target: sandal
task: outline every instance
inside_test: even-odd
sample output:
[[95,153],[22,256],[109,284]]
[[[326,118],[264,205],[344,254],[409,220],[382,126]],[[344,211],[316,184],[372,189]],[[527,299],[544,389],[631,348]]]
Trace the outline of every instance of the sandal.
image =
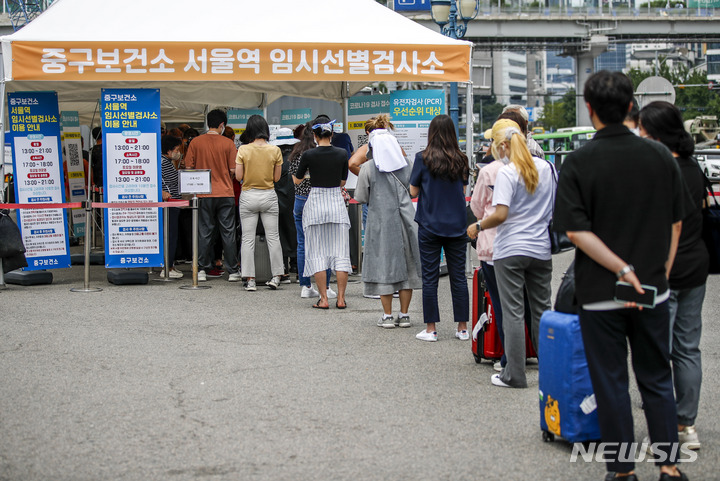
[[340,306],[338,302],[336,300],[336,308],[339,309],[345,309],[347,308],[347,304],[345,301],[345,305],[341,306]]
[[320,306],[321,299],[317,299],[319,300],[314,304],[311,306],[314,308],[328,310],[329,308],[329,306]]

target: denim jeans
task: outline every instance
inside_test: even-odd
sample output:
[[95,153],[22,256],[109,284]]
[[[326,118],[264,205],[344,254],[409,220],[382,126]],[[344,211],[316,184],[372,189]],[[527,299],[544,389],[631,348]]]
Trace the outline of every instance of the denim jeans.
[[[293,212],[297,234],[297,261],[299,282],[301,286],[307,287],[311,287],[311,278],[307,276],[304,276],[305,254],[305,238],[302,221],[303,210],[308,196],[296,195]],[[327,283],[329,287],[330,277],[331,279],[331,269],[326,270],[327,276]]]
[[701,314],[706,288],[705,284],[698,287],[680,290],[671,290],[668,304],[670,315],[670,345],[674,385],[677,408],[678,425],[694,425],[697,416],[702,378],[701,353],[699,348],[702,326]]
[[467,241],[465,235],[458,237],[448,237],[438,236],[418,224],[418,238],[422,272],[422,298],[424,323],[436,323],[440,321],[437,291],[438,290],[441,250],[444,250],[447,262],[452,298],[454,322],[468,322],[469,316],[469,295],[465,270],[466,248]]

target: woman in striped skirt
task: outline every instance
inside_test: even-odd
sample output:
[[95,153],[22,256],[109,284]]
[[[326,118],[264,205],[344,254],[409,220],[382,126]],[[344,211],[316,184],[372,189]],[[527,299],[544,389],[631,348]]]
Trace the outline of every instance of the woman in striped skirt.
[[317,147],[303,153],[293,180],[298,185],[309,172],[312,187],[303,211],[303,229],[305,233],[305,260],[304,273],[314,273],[320,298],[313,307],[321,309],[329,309],[326,286],[325,269],[332,269],[336,271],[338,289],[336,307],[340,309],[346,308],[345,293],[349,273],[352,269],[350,257],[349,238],[350,223],[341,190],[348,176],[348,160],[346,151],[331,145],[333,122],[327,116],[321,115],[313,121],[312,129]]

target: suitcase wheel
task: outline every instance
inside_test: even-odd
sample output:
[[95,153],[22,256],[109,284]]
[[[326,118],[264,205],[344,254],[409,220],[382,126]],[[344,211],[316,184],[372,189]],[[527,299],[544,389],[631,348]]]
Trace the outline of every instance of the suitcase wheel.
[[478,355],[473,353],[474,358],[476,363],[480,364],[482,362],[482,358]]
[[548,431],[543,430],[542,433],[542,438],[544,442],[554,442],[555,438],[555,435],[552,433]]

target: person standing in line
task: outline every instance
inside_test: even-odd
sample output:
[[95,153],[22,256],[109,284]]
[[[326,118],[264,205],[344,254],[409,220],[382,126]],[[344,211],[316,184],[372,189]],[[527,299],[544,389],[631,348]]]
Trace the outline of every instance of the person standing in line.
[[274,182],[280,179],[283,160],[280,148],[269,143],[269,127],[265,119],[259,115],[253,115],[248,118],[245,134],[250,142],[239,147],[237,153],[235,174],[238,181],[242,183],[242,193],[239,199],[239,211],[242,227],[242,247],[241,252],[243,277],[247,278],[246,291],[256,291],[254,252],[258,217],[262,220],[270,256],[272,278],[265,284],[273,290],[278,289],[284,270],[282,251],[278,229],[278,198],[274,188]]
[[[162,191],[162,200],[165,202],[171,199],[182,199],[179,191],[178,180],[178,173],[174,163],[178,161],[181,157],[180,149],[182,144],[181,139],[168,135],[164,135],[161,139],[161,148],[162,152],[161,163]],[[174,267],[178,239],[178,235],[180,208],[176,207],[171,207],[167,209],[169,220],[168,226],[169,238],[165,240],[168,244],[169,270],[168,277],[178,279],[183,277],[183,273]],[[164,277],[166,271],[163,269],[160,274],[160,277]]]
[[[305,236],[303,228],[303,211],[311,190],[310,174],[306,174],[299,184],[294,182],[295,192],[295,199],[293,213],[297,236],[297,257],[298,279],[301,286],[301,298],[319,298],[320,294],[312,285],[310,276],[305,274]],[[290,163],[288,171],[290,175],[295,176],[303,153],[316,147],[315,140],[311,129],[312,124],[308,123],[297,127],[294,132],[299,138],[290,155]],[[331,289],[330,282],[332,271],[327,268],[325,285],[328,299],[337,298],[337,293]]]
[[229,273],[228,281],[235,282],[242,280],[237,265],[237,249],[235,233],[234,195],[232,181],[235,171],[235,157],[237,151],[233,142],[222,134],[228,119],[224,111],[216,109],[209,112],[207,116],[208,132],[193,139],[187,146],[185,165],[188,169],[210,169],[212,194],[199,194],[199,228],[198,236],[199,264],[198,281],[206,281],[208,277],[206,272],[213,268],[213,236],[216,226],[222,239],[225,263]]
[[279,128],[276,137],[270,143],[279,147],[283,158],[282,170],[280,179],[275,182],[275,188],[278,198],[279,218],[278,216],[279,233],[282,249],[285,272],[281,278],[281,283],[288,284],[292,282],[289,273],[297,270],[297,233],[293,213],[295,198],[295,187],[289,170],[290,164],[290,157],[295,145],[301,141],[295,138],[291,129],[287,128]]
[[[607,479],[636,481],[634,457],[625,455],[635,449],[632,408],[629,390],[628,343],[632,354],[632,364],[643,403],[645,416],[654,451],[665,455],[657,458],[661,481],[685,481],[689,478],[676,467],[679,455],[676,402],[674,398],[669,346],[670,329],[668,299],[670,295],[668,280],[674,261],[684,218],[690,199],[677,162],[665,146],[632,134],[623,124],[633,100],[633,86],[629,78],[620,72],[600,71],[589,77],[584,87],[584,98],[596,133],[591,141],[566,157],[560,173],[553,226],[558,232],[565,232],[577,248],[575,252],[575,292],[578,303],[581,331],[596,402],[602,442],[614,447],[605,451]],[[631,284],[637,294],[650,296],[641,310],[626,292],[617,289],[617,281]]]
[[437,341],[436,323],[440,322],[437,291],[438,287],[441,250],[445,252],[452,296],[454,319],[457,324],[456,338],[468,341],[469,297],[465,268],[467,239],[466,234],[466,205],[464,188],[468,181],[469,169],[467,156],[460,150],[452,120],[448,115],[438,115],[431,121],[428,131],[428,144],[424,150],[416,154],[411,176],[409,189],[411,197],[419,197],[415,217],[418,227],[418,237],[421,260],[423,313],[426,329],[416,335],[416,339],[432,342]]
[[526,138],[517,123],[509,119],[502,119],[495,122],[492,129],[492,155],[504,164],[498,171],[494,189],[492,203],[495,208],[493,213],[468,227],[468,235],[474,237],[487,228],[497,227],[497,233],[493,245],[493,259],[503,317],[504,347],[507,363],[499,374],[491,376],[491,384],[502,387],[527,388],[527,382],[525,372],[526,346],[525,331],[525,296],[526,292],[531,314],[531,337],[536,350],[540,318],[544,311],[550,309],[552,266],[552,260],[548,228],[552,215],[555,185],[554,170],[551,164],[543,159],[532,157],[527,147]]
[[702,326],[702,308],[705,295],[708,272],[709,255],[702,237],[702,210],[706,197],[706,179],[692,155],[695,148],[694,140],[685,129],[681,112],[674,105],[663,101],[656,101],[645,106],[639,113],[639,133],[643,137],[659,141],[668,147],[679,166],[693,202],[682,222],[682,231],[679,239],[676,257],[669,278],[670,296],[668,301],[671,337],[670,348],[677,409],[679,442],[689,449],[699,449],[701,445],[694,425],[697,416],[702,378],[701,353],[699,348]]
[[[391,132],[392,125],[387,115],[381,115],[375,121],[370,137],[366,157],[373,161],[362,164],[355,192],[355,198],[358,202],[367,204],[369,222],[365,232],[365,240],[362,275],[365,297],[379,295],[384,313],[377,322],[378,326],[388,329],[396,327],[411,328],[410,316],[408,312],[413,290],[421,288],[420,269],[420,256],[417,239],[417,227],[414,221],[414,212],[408,186],[412,167],[408,163],[397,140]],[[399,292],[400,310],[397,319],[392,316],[392,299],[395,292]]]
[[317,147],[303,153],[296,173],[293,178],[295,184],[300,184],[308,171],[312,187],[303,211],[303,229],[305,234],[306,246],[304,272],[314,274],[320,297],[313,307],[328,310],[329,306],[326,288],[326,269],[336,270],[338,289],[336,307],[344,310],[347,306],[345,295],[348,277],[352,269],[350,257],[349,240],[350,221],[341,188],[345,184],[348,174],[348,160],[346,150],[331,146],[334,122],[324,115],[320,115],[313,121],[312,130]]

